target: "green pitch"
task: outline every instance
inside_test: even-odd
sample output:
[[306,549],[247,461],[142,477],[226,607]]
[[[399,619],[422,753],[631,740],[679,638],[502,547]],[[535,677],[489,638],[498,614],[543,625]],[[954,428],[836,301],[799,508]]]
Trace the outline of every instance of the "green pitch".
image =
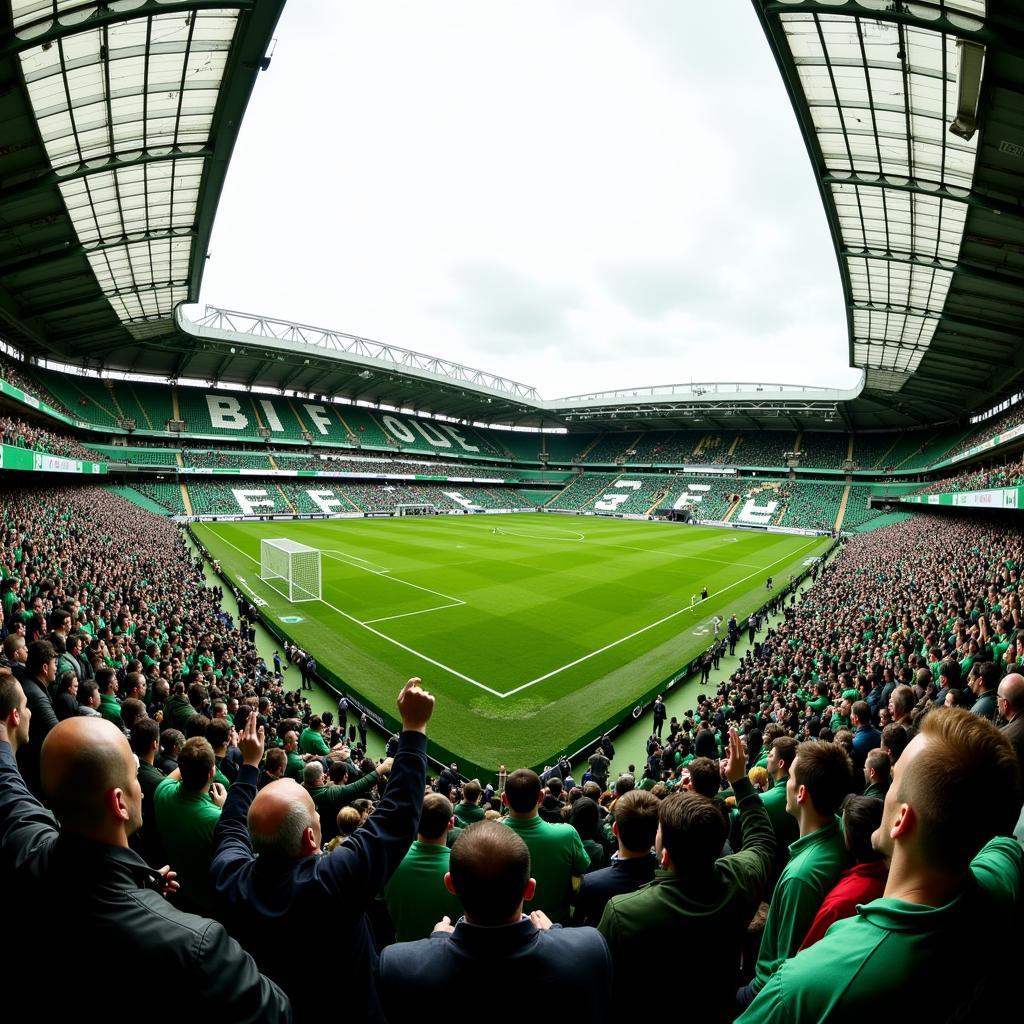
[[[829,547],[829,539],[546,514],[283,522],[196,524],[196,534],[240,588],[266,603],[262,611],[355,692],[390,714],[401,681],[418,674],[439,699],[430,736],[455,755],[493,773],[499,764],[540,766],[595,735],[604,722],[628,713],[641,695],[674,675],[712,642],[712,615],[744,617],[766,600],[765,579],[771,574],[780,586]],[[259,579],[260,538],[288,538],[322,550],[323,601],[292,604]],[[706,586],[710,598],[690,605]]]

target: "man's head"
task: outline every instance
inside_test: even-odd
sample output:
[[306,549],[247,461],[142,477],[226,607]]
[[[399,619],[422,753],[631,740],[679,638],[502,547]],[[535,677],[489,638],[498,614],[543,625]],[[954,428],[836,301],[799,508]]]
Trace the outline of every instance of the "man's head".
[[424,798],[417,833],[420,841],[434,842],[439,841],[443,842],[453,822],[453,810],[452,805],[448,798],[439,793],[428,793]]
[[180,770],[182,787],[191,792],[200,792],[209,787],[215,772],[216,763],[213,749],[205,737],[196,736],[187,740],[181,749],[178,759],[178,766]]
[[267,752],[265,763],[265,773],[272,778],[277,779],[282,778],[287,766],[287,755],[284,750],[277,748],[273,748]]
[[58,723],[48,734],[42,746],[40,766],[42,787],[47,802],[61,823],[63,829],[107,844],[127,846],[127,838],[142,825],[142,792],[137,777],[136,764],[127,740],[116,726],[98,717],[74,717]]
[[870,726],[871,722],[871,716],[870,707],[866,701],[859,700],[854,702],[851,708],[851,724],[855,727]]
[[7,636],[4,641],[4,655],[9,662],[23,664],[26,662],[28,653],[28,646],[25,640],[24,636],[12,633]]
[[891,764],[895,764],[905,749],[909,741],[906,728],[900,724],[892,723],[882,729],[880,749],[886,752]]
[[469,781],[463,787],[463,802],[468,805],[475,805],[481,797],[481,788],[479,783],[475,781]]
[[915,705],[917,698],[912,687],[903,684],[896,687],[891,693],[889,703],[889,709],[894,721],[901,722],[909,716]]
[[0,721],[5,727],[8,741],[14,750],[28,743],[29,736],[29,726],[31,714],[23,688],[14,675],[7,670],[0,670]]
[[142,717],[137,720],[131,728],[131,737],[130,742],[133,752],[142,760],[152,760],[160,743],[160,731],[158,723],[147,717]]
[[929,871],[955,876],[962,874],[982,846],[995,835],[1011,832],[1020,808],[1020,768],[1012,745],[994,725],[981,716],[959,708],[940,708],[923,717],[918,735],[909,744],[894,768],[893,779],[885,801],[882,823],[873,836],[873,844],[889,861],[898,856]]
[[829,818],[836,814],[843,800],[852,789],[852,764],[846,752],[838,745],[821,741],[811,740],[800,744],[792,766],[787,788],[787,810],[792,816],[800,818],[804,812],[810,817]]
[[714,797],[720,790],[721,774],[718,764],[710,758],[704,757],[696,757],[688,766],[690,774],[689,789],[709,798]]
[[655,841],[655,837],[658,829],[660,801],[649,792],[641,790],[633,790],[623,796],[615,804],[615,819],[612,828],[621,846],[631,853],[649,853]]
[[308,791],[292,779],[280,779],[269,784],[258,792],[248,812],[248,827],[254,851],[260,856],[279,859],[292,859],[309,856],[319,851],[321,843],[321,827],[319,815]]
[[522,815],[531,815],[535,813],[540,802],[542,792],[539,776],[530,769],[517,769],[508,776],[502,798],[502,802],[508,806],[511,812]]
[[179,730],[173,729],[166,729],[161,732],[161,748],[165,756],[172,759],[177,760],[185,741],[185,737]]
[[864,771],[865,779],[868,784],[885,784],[889,782],[891,775],[891,763],[888,753],[880,748],[872,749],[866,756]]
[[469,921],[475,925],[496,926],[516,921],[521,913],[523,902],[532,898],[535,890],[534,880],[530,876],[530,856],[527,846],[514,830],[497,821],[483,821],[471,825],[462,832],[452,846],[449,873],[445,875],[445,885],[459,900]]
[[287,753],[292,753],[297,751],[298,741],[298,735],[294,730],[289,730],[284,735],[284,748]]
[[312,760],[305,765],[303,769],[303,786],[309,789],[318,789],[324,785],[324,773],[323,764],[318,760]]
[[38,640],[29,645],[26,663],[26,670],[28,675],[47,685],[53,683],[56,678],[57,668],[57,658],[55,649],[49,641]]
[[793,737],[783,735],[775,738],[772,742],[766,765],[769,775],[774,779],[778,780],[789,773],[798,748],[798,743]]
[[655,848],[661,865],[686,875],[706,875],[716,859],[720,856],[728,834],[728,823],[722,810],[714,800],[697,792],[674,793],[659,804],[659,826],[656,837]]
[[998,685],[997,694],[997,710],[1006,720],[1012,720],[1024,711],[1024,676],[1016,673],[1011,673],[1004,677]]

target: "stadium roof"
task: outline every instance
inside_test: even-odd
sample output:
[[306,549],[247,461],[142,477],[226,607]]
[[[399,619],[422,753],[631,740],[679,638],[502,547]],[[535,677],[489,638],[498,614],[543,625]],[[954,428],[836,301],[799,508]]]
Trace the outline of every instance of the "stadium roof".
[[0,151],[0,331],[29,356],[106,370],[311,392],[476,421],[536,425],[583,422],[595,429],[709,426],[877,429],[937,423],[978,411],[1020,387],[1024,350],[1019,341],[1024,305],[1024,15],[1010,0],[753,0],[793,101],[819,184],[839,261],[847,307],[851,363],[865,371],[860,387],[850,392],[780,385],[680,384],[545,401],[529,386],[436,357],[305,325],[209,308],[195,324],[180,309],[198,295],[207,243],[230,152],[283,0],[226,3],[126,0],[106,4],[56,0],[11,0],[10,12],[0,8],[0,122],[6,144]]
[[240,121],[285,0],[120,0],[100,3],[77,0],[11,0],[0,7],[0,329],[28,354],[99,366],[169,371],[175,361],[173,311],[177,303],[197,298],[213,219]]
[[754,0],[790,93],[821,189],[839,261],[847,307],[851,362],[866,371],[865,391],[849,411],[853,421],[888,410],[925,423],[974,412],[1008,390],[1024,368],[1024,348],[1020,343],[1024,296],[1024,205],[1024,9],[1008,0],[826,0]]

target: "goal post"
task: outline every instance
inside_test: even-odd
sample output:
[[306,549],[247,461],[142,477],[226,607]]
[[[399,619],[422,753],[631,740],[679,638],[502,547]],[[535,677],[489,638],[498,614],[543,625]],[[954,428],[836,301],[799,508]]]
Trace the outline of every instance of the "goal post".
[[427,515],[438,515],[436,505],[429,503],[401,503],[396,506],[396,516]]
[[293,603],[321,599],[321,550],[287,539],[261,539],[260,578]]

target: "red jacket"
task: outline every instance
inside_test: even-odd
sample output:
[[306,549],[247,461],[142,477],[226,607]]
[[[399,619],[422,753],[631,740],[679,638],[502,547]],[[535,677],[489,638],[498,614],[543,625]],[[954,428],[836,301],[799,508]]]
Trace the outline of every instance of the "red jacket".
[[833,923],[839,920],[854,916],[856,906],[868,903],[882,896],[886,885],[888,869],[884,861],[877,860],[857,864],[843,873],[834,887],[826,896],[798,951],[808,948],[822,938]]

